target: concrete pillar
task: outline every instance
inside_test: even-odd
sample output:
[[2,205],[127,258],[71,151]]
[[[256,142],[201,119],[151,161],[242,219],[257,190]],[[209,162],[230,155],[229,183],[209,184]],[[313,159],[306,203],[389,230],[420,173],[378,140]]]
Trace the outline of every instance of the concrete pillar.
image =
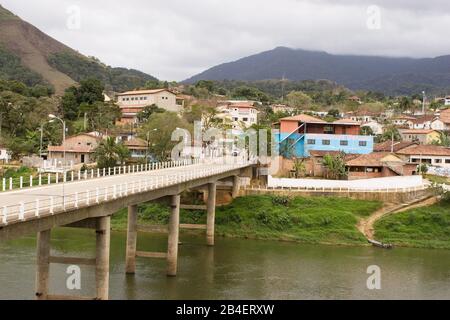
[[180,205],[181,199],[180,195],[175,195],[177,196],[172,196],[171,203],[171,211],[169,223],[168,251],[167,254],[167,276],[177,276],[177,269],[179,238],[180,211]]
[[215,183],[209,183],[208,186],[207,212],[207,242],[208,246],[214,246],[215,242],[215,222],[216,200],[216,188],[217,184]]
[[233,177],[233,181],[232,198],[234,199],[238,197],[239,196],[240,184],[240,180],[239,176],[235,176]]
[[128,207],[128,227],[127,236],[126,259],[126,274],[135,274],[136,264],[136,259],[137,237],[137,215],[138,209],[137,205]]
[[49,271],[50,265],[49,261],[50,253],[50,247],[51,229],[46,231],[40,232],[37,235],[37,253],[36,286],[36,296],[37,300],[47,300],[48,296],[49,284]]
[[109,296],[109,270],[110,248],[110,225],[111,217],[108,217],[97,218],[96,243],[96,285],[97,299],[102,300],[108,300]]

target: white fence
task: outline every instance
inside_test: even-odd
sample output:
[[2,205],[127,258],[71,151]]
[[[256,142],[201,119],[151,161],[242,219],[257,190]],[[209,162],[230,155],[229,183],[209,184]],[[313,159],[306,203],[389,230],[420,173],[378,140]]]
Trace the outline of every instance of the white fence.
[[[233,164],[226,164],[222,165],[218,168],[198,167],[183,172],[162,174],[130,183],[126,182],[92,190],[88,190],[71,194],[64,195],[64,197],[41,197],[32,202],[21,202],[15,205],[0,207],[0,225],[6,225],[10,223],[19,222],[51,215],[73,209],[76,209],[106,202],[131,195],[146,192],[171,186],[201,178],[211,176],[246,167],[252,163],[249,162]],[[157,165],[161,167],[184,163],[184,161],[179,163],[163,164]]]
[[420,188],[424,186],[424,181],[422,176],[391,177],[348,181],[336,180],[303,179],[296,179],[274,178],[271,176],[268,177],[268,188],[297,188],[306,189],[334,189],[357,190],[359,191],[364,190],[373,191],[391,189],[391,190],[413,188]]
[[446,177],[450,177],[450,168],[438,167],[429,167],[427,173],[433,175],[441,176]]

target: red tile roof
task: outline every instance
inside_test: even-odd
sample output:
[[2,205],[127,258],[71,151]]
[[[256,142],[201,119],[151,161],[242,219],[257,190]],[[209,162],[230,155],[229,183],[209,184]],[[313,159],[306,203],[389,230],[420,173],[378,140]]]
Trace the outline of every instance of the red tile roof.
[[48,151],[51,152],[63,152],[65,151],[67,153],[90,153],[94,152],[94,149],[90,147],[82,147],[66,148],[66,149],[62,146],[48,146]]
[[437,131],[430,129],[411,129],[409,130],[404,130],[400,133],[407,134],[429,134],[433,132],[437,132]]
[[440,116],[440,120],[445,123],[448,124],[450,124],[450,109],[446,109],[446,110],[441,111]]
[[417,145],[413,146],[407,147],[398,151],[397,153],[403,155],[413,155],[434,156],[450,156],[450,148],[442,147],[443,146],[427,145]]
[[[392,143],[391,141],[388,141],[374,145],[374,152],[391,152],[392,148]],[[401,142],[394,142],[394,152],[396,152],[410,146],[414,145],[418,145],[418,143],[412,142],[408,142],[405,141]]]
[[383,162],[381,160],[387,156],[392,154],[389,152],[375,152],[369,154],[361,155],[355,159],[348,161],[347,161],[346,165],[349,166],[356,166],[379,167],[383,166]]

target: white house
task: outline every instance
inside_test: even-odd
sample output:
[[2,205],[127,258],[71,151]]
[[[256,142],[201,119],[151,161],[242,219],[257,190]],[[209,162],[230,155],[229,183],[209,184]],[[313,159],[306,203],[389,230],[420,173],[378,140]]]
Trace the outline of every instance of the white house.
[[433,120],[431,123],[430,128],[433,130],[441,131],[446,130],[446,125],[443,121],[438,118],[438,119]]
[[181,112],[184,105],[184,100],[177,97],[177,95],[167,89],[158,89],[156,90],[143,90],[126,92],[118,95],[117,102],[122,112],[122,117],[119,124],[137,123],[137,114],[143,110],[147,106],[155,105],[162,109],[172,112]]
[[426,115],[411,121],[410,129],[425,129],[427,130],[432,129],[431,126],[432,122],[435,120],[435,116],[433,115]]
[[396,152],[397,154],[402,156],[406,158],[410,163],[425,164],[436,167],[450,168],[450,148],[440,146],[430,145],[412,145]]
[[444,102],[445,106],[450,106],[450,96],[446,96]]
[[252,104],[246,103],[235,103],[225,106],[218,107],[219,113],[216,117],[221,119],[225,122],[231,123],[233,129],[244,129],[249,128],[253,125],[258,124],[258,110]]
[[0,145],[0,162],[7,163],[11,160],[11,154],[9,150],[5,147]]

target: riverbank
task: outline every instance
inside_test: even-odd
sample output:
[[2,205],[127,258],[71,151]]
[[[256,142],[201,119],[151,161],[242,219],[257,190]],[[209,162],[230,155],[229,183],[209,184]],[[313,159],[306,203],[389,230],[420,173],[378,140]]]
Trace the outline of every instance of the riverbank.
[[[356,226],[359,220],[370,215],[382,207],[382,203],[375,201],[365,201],[342,198],[324,197],[280,197],[268,196],[253,196],[238,198],[228,206],[217,208],[216,215],[216,236],[243,238],[290,241],[318,244],[351,245],[366,245],[368,240],[359,232]],[[168,223],[169,213],[167,206],[155,204],[144,204],[139,207],[139,223],[151,225],[157,224],[164,225]],[[207,219],[204,211],[181,211],[181,223],[188,224],[205,224]],[[112,224],[114,230],[126,231],[127,219],[126,209],[122,211],[114,217]]]
[[376,239],[386,243],[392,243],[398,246],[425,248],[429,248],[450,249],[450,199],[430,206],[412,209],[407,211],[383,218],[375,224],[375,235]]

